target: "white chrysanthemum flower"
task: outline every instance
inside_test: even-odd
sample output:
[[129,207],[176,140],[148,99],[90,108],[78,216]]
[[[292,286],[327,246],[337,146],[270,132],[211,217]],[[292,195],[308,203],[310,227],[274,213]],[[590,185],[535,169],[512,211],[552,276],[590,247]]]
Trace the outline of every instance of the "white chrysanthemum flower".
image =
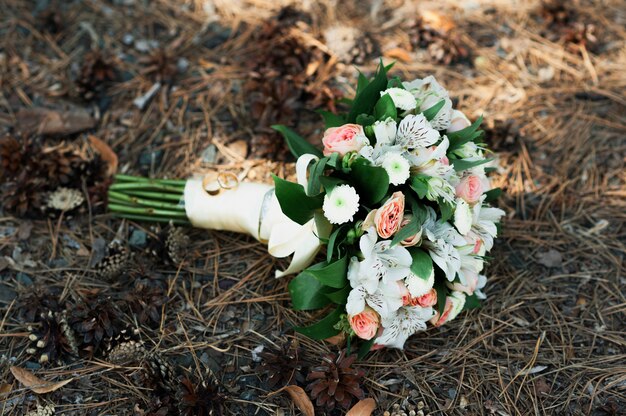
[[401,88],[393,87],[381,92],[381,97],[387,94],[391,97],[395,106],[400,109],[405,111],[409,111],[415,109],[417,105],[417,101],[415,97],[411,92]]
[[393,316],[382,319],[382,325],[384,329],[382,335],[375,340],[375,344],[383,345],[387,347],[402,349],[407,339],[415,333],[426,329],[426,322],[433,317],[434,311],[431,307],[423,308],[418,306],[412,307],[407,306],[399,309]]
[[376,121],[373,125],[374,134],[376,139],[376,145],[377,147],[389,145],[393,145],[395,142],[397,127],[395,120],[390,117],[383,121]]
[[415,115],[411,114],[407,116],[399,123],[395,143],[405,148],[412,149],[420,147],[427,147],[436,143],[440,138],[439,132],[433,128],[423,114],[419,114]]
[[359,196],[354,188],[349,185],[338,185],[330,193],[325,195],[323,205],[323,211],[326,218],[333,224],[342,224],[353,220],[353,216],[358,211],[359,205]]
[[416,298],[425,295],[433,288],[435,279],[434,268],[433,268],[429,276],[426,280],[412,273],[405,279],[405,283],[408,290],[411,295],[411,297]]
[[399,152],[393,152],[385,155],[382,162],[382,166],[388,174],[390,183],[394,185],[400,185],[405,183],[410,176],[410,165],[406,158],[404,158]]
[[454,214],[454,224],[461,235],[467,235],[471,229],[472,223],[472,212],[471,208],[467,202],[460,198],[456,198],[456,206]]

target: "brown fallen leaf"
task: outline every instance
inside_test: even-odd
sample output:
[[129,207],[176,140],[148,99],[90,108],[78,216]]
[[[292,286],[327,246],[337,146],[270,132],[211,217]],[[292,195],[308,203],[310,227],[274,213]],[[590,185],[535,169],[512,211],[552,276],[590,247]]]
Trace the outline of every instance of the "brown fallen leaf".
[[294,403],[303,414],[305,416],[314,416],[315,414],[313,405],[310,399],[306,393],[301,387],[293,385],[289,385],[269,394],[268,397],[276,395],[283,392],[287,392],[291,397],[291,398]]
[[25,133],[30,134],[55,135],[65,135],[80,132],[94,127],[97,121],[86,111],[81,109],[66,111],[59,111],[43,108],[31,108],[29,109],[22,109],[17,112],[16,116],[19,129]]
[[0,384],[0,402],[4,400],[4,396],[5,396],[12,391],[12,384],[2,383],[4,384]]
[[101,156],[103,160],[107,163],[107,175],[110,176],[114,175],[117,171],[118,167],[118,158],[116,154],[107,143],[103,141],[95,136],[89,134],[88,138],[90,143]]
[[371,416],[376,407],[376,403],[374,399],[370,398],[365,399],[361,400],[346,413],[346,416]]
[[396,59],[403,62],[409,62],[411,61],[411,57],[409,53],[409,52],[402,48],[393,48],[384,52],[384,56],[388,58],[395,59]]
[[73,381],[73,378],[54,383],[43,380],[37,377],[29,371],[19,367],[11,366],[10,370],[14,377],[21,383],[35,393],[42,394],[53,392]]

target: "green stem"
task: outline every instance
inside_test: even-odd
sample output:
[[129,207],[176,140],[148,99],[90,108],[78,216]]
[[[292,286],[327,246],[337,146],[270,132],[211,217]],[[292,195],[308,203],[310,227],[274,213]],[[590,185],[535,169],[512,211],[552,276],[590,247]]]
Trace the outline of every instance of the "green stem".
[[129,196],[125,194],[118,192],[109,190],[109,201],[124,203],[136,206],[152,207],[173,210],[180,210],[184,211],[184,207],[182,205],[174,204],[166,202],[162,202]]
[[177,202],[181,202],[183,199],[182,195],[178,195],[169,193],[164,193],[145,191],[141,191],[129,190],[124,194],[135,196],[144,197],[150,199],[157,200],[161,200],[161,201],[165,200]]
[[178,186],[184,186],[187,181],[180,179],[153,179],[144,177],[128,175],[118,174],[115,176],[115,180],[124,182],[147,183],[152,183],[169,185]]
[[154,216],[161,216],[168,217],[173,219],[178,218],[182,218],[186,219],[187,217],[185,211],[176,211],[152,208],[148,207],[133,207],[116,203],[109,203],[108,206],[109,210],[116,213],[145,215],[149,217]]
[[120,190],[156,190],[160,191],[176,193],[182,195],[185,187],[178,187],[167,185],[163,185],[155,183],[147,182],[144,183],[140,182],[137,183],[115,183],[109,187],[109,190],[117,191]]

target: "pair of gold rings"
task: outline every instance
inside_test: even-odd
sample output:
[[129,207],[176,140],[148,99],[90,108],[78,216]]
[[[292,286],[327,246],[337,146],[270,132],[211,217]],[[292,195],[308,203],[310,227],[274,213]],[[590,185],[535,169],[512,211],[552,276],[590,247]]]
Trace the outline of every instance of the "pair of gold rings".
[[203,177],[202,184],[203,189],[210,195],[213,196],[220,194],[222,191],[227,190],[236,189],[239,184],[239,178],[234,173],[230,172],[209,172]]

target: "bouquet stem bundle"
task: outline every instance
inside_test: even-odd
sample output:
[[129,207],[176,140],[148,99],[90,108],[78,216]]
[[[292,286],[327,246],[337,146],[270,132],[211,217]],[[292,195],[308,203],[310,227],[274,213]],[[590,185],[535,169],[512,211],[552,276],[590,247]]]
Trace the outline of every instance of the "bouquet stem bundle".
[[135,220],[158,222],[172,222],[178,224],[189,224],[184,204],[183,196],[186,180],[158,179],[152,179],[134,176],[118,174],[109,189],[108,196],[109,203],[108,207],[110,211],[119,217]]

